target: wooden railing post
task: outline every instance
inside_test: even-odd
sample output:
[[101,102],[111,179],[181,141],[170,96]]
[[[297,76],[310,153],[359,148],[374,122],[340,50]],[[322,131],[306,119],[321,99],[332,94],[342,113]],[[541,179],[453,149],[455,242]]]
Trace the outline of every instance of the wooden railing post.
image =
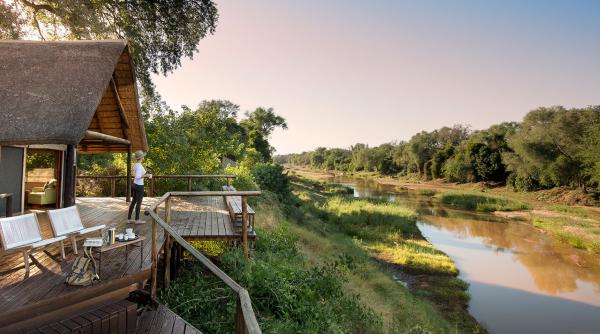
[[[152,261],[151,270],[151,295],[154,299],[156,297],[157,289],[157,278],[158,256],[158,245],[157,241],[158,225],[155,219],[153,217],[152,221],[151,244],[151,257]],[[156,207],[153,212],[157,214],[158,209]]]
[[190,177],[188,177],[188,191],[191,192],[192,190],[192,178]]
[[242,196],[242,235],[243,247],[244,257],[249,258],[248,236],[248,217],[247,202],[247,198],[246,196]]
[[115,197],[116,179],[117,178],[111,178],[110,181],[110,194],[111,198],[113,198]]
[[245,322],[242,307],[240,299],[238,295],[236,310],[235,321],[235,333],[238,334],[248,334],[248,329]]
[[[165,229],[165,245],[164,268],[164,287],[168,288],[170,284],[171,274],[171,259],[172,253],[172,239]],[[171,223],[171,196],[168,196],[165,202],[165,222],[170,225]]]
[[153,176],[150,180],[150,185],[151,191],[150,189],[151,195],[150,195],[151,197],[155,196],[155,179]]
[[165,222],[170,225],[171,225],[171,196],[168,196],[165,202]]

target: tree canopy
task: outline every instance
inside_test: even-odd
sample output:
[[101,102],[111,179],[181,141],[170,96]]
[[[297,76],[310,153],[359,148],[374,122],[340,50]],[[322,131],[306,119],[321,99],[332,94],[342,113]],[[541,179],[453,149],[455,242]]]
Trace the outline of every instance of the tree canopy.
[[136,67],[138,78],[145,92],[151,95],[155,92],[150,78],[151,73],[166,74],[180,66],[182,57],[192,57],[201,39],[215,31],[218,18],[217,6],[210,0],[160,0],[156,1],[68,0],[9,0],[0,3],[0,38],[5,39],[38,38],[44,40],[115,39],[126,39],[129,44]]
[[520,123],[510,122],[493,125],[487,129],[475,131],[464,125],[456,125],[431,131],[422,131],[412,136],[410,140],[370,147],[364,144],[356,144],[347,149],[330,149],[320,148],[315,151],[276,157],[277,162],[312,166],[318,168],[345,171],[373,171],[388,175],[401,175],[414,174],[422,179],[443,178],[455,182],[487,182],[506,183],[518,190],[531,190],[563,186],[573,187],[582,186],[599,186],[600,177],[600,106],[567,109],[556,105],[556,107],[541,107],[528,113]]

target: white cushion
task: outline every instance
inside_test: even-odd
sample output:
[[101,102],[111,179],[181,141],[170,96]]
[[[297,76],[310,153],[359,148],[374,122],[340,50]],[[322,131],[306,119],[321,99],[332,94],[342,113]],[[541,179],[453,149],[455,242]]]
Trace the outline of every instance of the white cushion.
[[44,246],[61,241],[67,238],[64,236],[59,236],[61,237],[56,237],[48,239],[42,240],[38,242],[32,244],[31,247],[35,249],[36,248],[44,247]]
[[94,226],[87,228],[85,228],[79,231],[78,232],[79,235],[82,235],[97,231],[102,229],[106,227],[106,225],[96,225],[98,226]]
[[58,236],[66,235],[84,229],[79,213],[76,206],[73,206],[65,208],[47,211],[55,235]]
[[0,218],[0,227],[3,237],[2,244],[5,250],[13,249],[40,241],[42,239],[39,228],[36,215],[33,213],[24,215],[4,218]]

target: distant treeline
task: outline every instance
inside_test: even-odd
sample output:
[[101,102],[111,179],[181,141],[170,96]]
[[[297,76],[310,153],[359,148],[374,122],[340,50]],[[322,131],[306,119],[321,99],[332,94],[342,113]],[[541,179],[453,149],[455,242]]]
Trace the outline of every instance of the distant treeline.
[[309,152],[276,156],[274,161],[284,164],[347,172],[369,171],[389,175],[416,175],[423,179],[444,178],[453,182],[476,182],[483,181],[505,183],[520,191],[526,191],[563,186],[587,186],[598,187],[600,180],[600,106],[568,109],[558,106],[539,108],[528,113],[521,122],[500,123],[484,130],[471,131],[469,126],[457,125],[442,128],[429,132],[423,131],[414,135],[409,141],[383,144],[373,148],[359,143],[347,149],[321,147]]

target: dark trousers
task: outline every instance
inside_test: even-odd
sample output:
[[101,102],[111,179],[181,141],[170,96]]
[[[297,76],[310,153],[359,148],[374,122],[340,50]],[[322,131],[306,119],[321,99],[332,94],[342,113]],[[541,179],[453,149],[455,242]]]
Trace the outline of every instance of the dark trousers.
[[144,194],[144,186],[135,184],[134,187],[133,192],[133,196],[129,209],[128,215],[128,219],[131,219],[132,213],[135,206],[135,219],[139,221],[140,211]]

